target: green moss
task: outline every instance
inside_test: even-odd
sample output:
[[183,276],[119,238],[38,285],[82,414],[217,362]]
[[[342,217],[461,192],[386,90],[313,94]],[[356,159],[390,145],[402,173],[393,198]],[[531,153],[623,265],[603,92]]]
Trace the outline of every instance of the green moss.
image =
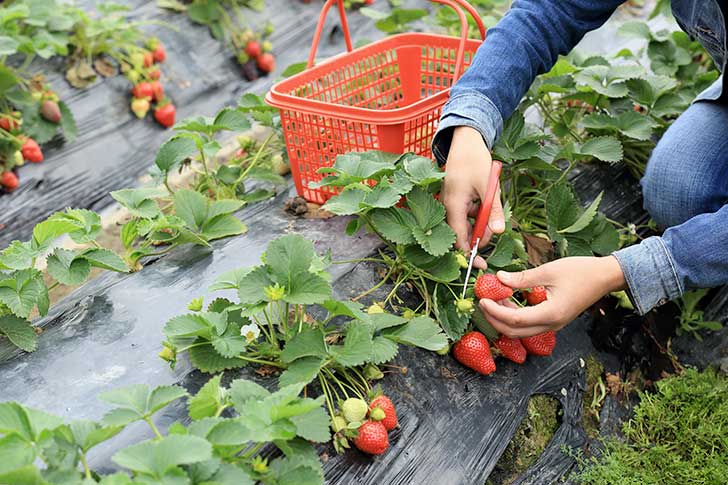
[[624,425],[626,443],[611,439],[606,441],[606,448],[601,457],[582,461],[583,470],[577,478],[581,483],[598,485],[665,484],[725,484],[728,476],[728,385],[728,379],[710,370],[700,373],[694,370],[687,370],[684,374],[659,381],[654,393],[640,393],[641,400],[635,411],[633,419]]
[[604,368],[601,362],[595,356],[591,355],[585,360],[586,380],[587,387],[584,396],[581,423],[584,430],[590,438],[596,438],[599,434],[599,412],[604,399],[605,391],[602,376],[604,372]]
[[557,399],[544,395],[536,395],[529,400],[527,416],[521,423],[514,436],[498,462],[486,485],[502,485],[511,483],[534,463],[535,463],[552,438],[560,423],[561,408]]

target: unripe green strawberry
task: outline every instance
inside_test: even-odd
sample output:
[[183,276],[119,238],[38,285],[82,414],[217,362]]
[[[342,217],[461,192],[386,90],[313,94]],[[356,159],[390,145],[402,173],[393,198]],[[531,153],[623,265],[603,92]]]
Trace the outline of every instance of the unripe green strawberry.
[[463,269],[467,269],[469,262],[465,255],[459,252],[455,255],[458,265]]
[[402,317],[408,320],[412,319],[413,318],[417,315],[415,311],[411,309],[407,308],[402,314]]
[[435,352],[439,355],[446,355],[449,353],[450,349],[450,345],[448,344],[445,345],[445,346]]
[[280,286],[276,283],[275,285],[264,287],[264,293],[269,300],[273,301],[277,301],[282,299],[285,295],[285,288]]
[[384,309],[379,305],[375,303],[375,304],[370,305],[367,309],[367,313],[371,315],[374,314],[380,314],[384,313]]
[[473,300],[469,298],[462,299],[456,299],[456,306],[459,313],[464,314],[468,314],[473,312],[475,308]]
[[382,379],[384,376],[383,372],[374,364],[368,364],[364,369],[363,373],[366,378],[370,380],[375,380]]
[[342,413],[347,422],[360,422],[364,420],[368,411],[368,406],[366,402],[361,399],[355,398],[347,398],[341,406]]

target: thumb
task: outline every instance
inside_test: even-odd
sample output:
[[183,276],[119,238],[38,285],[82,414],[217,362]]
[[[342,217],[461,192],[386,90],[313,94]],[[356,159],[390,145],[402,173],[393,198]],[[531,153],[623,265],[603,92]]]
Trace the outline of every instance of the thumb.
[[492,233],[497,234],[503,233],[505,229],[505,222],[504,213],[502,205],[500,198],[501,193],[500,188],[498,188],[495,195],[489,219],[489,224],[488,226]]
[[547,286],[549,281],[547,268],[546,270],[544,266],[539,266],[539,267],[519,272],[514,272],[498,271],[496,275],[499,280],[504,284],[512,288],[522,289],[525,288],[531,288],[537,286]]

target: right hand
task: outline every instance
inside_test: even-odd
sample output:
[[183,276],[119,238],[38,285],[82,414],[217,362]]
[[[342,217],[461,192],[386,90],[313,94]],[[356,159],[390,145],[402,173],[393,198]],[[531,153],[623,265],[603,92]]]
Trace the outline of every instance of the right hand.
[[[447,222],[456,234],[456,247],[470,253],[470,241],[473,228],[467,217],[477,216],[480,200],[485,197],[492,165],[491,155],[480,133],[471,127],[461,126],[454,129],[446,166],[446,172],[441,193],[441,198],[446,210]],[[493,234],[501,234],[505,229],[504,215],[500,197],[500,188],[496,193],[486,231],[480,242],[480,248],[488,243]],[[484,259],[478,256],[473,263],[476,268],[485,269],[487,265]]]

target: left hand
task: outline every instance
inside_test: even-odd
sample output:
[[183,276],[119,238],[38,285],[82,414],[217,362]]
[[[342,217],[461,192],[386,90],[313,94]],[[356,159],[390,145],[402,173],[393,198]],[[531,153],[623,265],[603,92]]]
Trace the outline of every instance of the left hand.
[[559,330],[606,294],[626,288],[625,278],[618,262],[612,255],[605,257],[569,257],[550,262],[536,268],[516,273],[498,272],[497,277],[504,284],[515,289],[524,289],[542,285],[546,288],[548,299],[543,303],[533,306],[520,308],[511,301],[505,300],[498,302],[486,299],[480,300],[480,305],[487,319],[497,331],[509,337],[520,338],[540,334],[550,330]]

